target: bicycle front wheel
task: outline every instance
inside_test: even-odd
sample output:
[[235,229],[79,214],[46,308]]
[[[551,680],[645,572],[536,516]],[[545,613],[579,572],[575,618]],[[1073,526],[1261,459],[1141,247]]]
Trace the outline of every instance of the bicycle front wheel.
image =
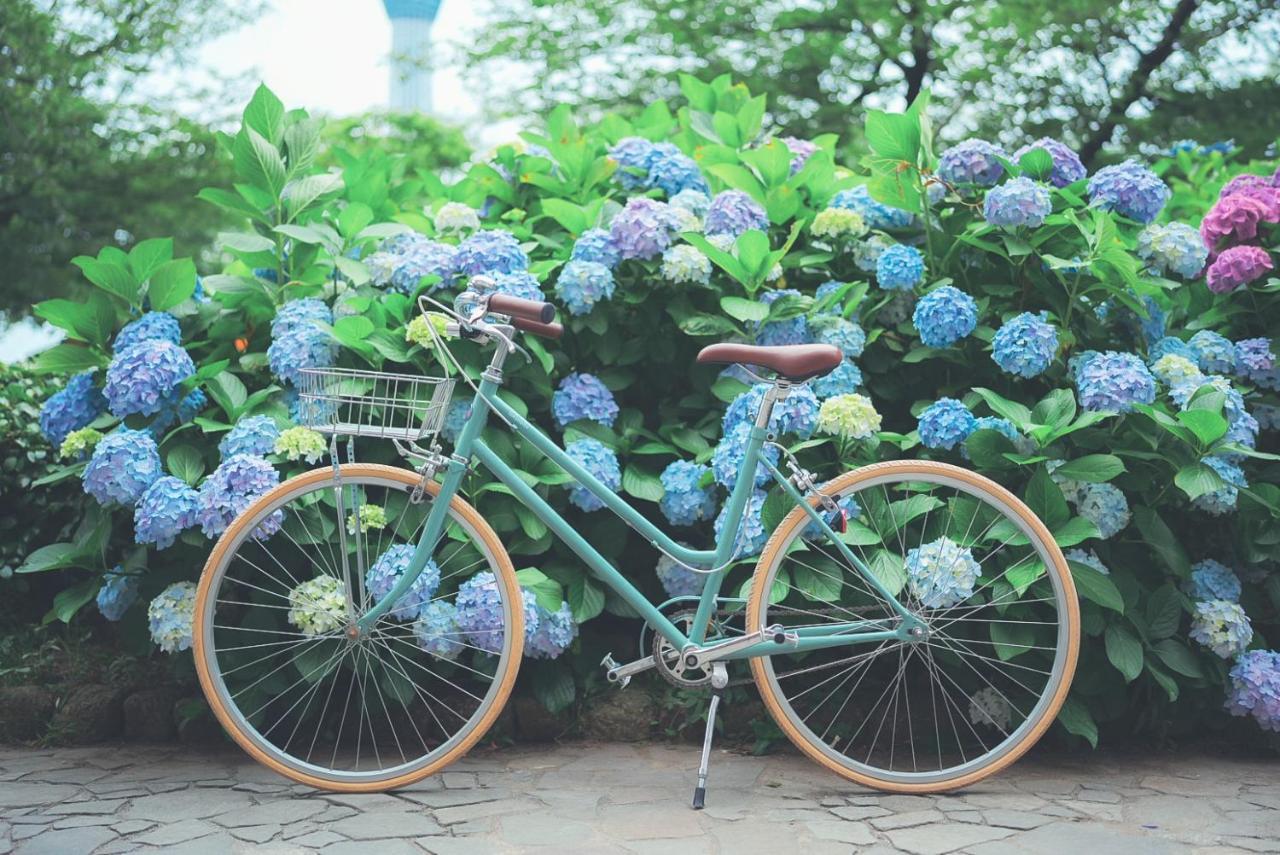
[[[989,479],[958,467],[927,461],[893,461],[846,473],[822,487],[849,512],[848,531],[838,536],[885,589],[921,621],[926,629],[919,638],[860,642],[804,652],[785,652],[751,660],[753,675],[768,709],[788,738],[813,759],[846,778],[879,789],[900,792],[938,792],[966,786],[1004,769],[1031,747],[1052,723],[1066,696],[1075,667],[1080,631],[1078,604],[1066,561],[1044,524],[1016,497]],[[776,624],[803,631],[895,628],[901,618],[889,601],[799,507],[781,522],[762,552],[753,580],[747,615],[748,631]]]
[[429,564],[408,591],[365,633],[355,633],[354,622],[391,589],[406,569],[439,487],[432,482],[419,503],[410,498],[419,477],[413,472],[388,466],[355,464],[297,475],[262,497],[231,524],[211,553],[198,585],[192,641],[199,679],[213,711],[227,732],[256,760],[295,781],[338,792],[382,791],[412,783],[460,758],[491,726],[508,698],[523,650],[523,599],[509,557],[492,529],[471,506],[456,496],[450,503],[445,531]]

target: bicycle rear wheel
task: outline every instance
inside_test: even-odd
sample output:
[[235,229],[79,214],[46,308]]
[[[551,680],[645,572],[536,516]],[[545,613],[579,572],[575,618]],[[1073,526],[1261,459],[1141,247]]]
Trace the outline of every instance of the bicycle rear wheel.
[[414,782],[460,758],[490,727],[509,697],[523,650],[523,599],[510,560],[493,530],[471,506],[455,496],[449,507],[445,533],[427,569],[367,634],[351,638],[353,623],[389,590],[408,563],[439,486],[431,482],[421,503],[409,500],[418,478],[414,472],[387,466],[356,464],[307,473],[279,485],[239,516],[219,539],[201,575],[195,610],[193,644],[198,674],[207,699],[223,727],[255,759],[290,779],[325,789],[350,792],[387,790]]
[[[958,467],[927,461],[894,461],[845,473],[822,488],[850,510],[849,532],[839,536],[890,592],[928,627],[923,638],[849,644],[815,651],[782,653],[750,660],[753,674],[768,709],[787,736],[810,757],[844,777],[875,788],[900,792],[935,792],[963,787],[1000,771],[1028,750],[1052,723],[1064,700],[1075,668],[1080,630],[1078,603],[1066,560],[1043,523],[1016,497],[987,478]],[[876,621],[882,629],[897,626],[899,615],[798,507],[781,522],[764,549],[753,578],[747,613],[748,631],[775,624],[814,628],[855,621]]]

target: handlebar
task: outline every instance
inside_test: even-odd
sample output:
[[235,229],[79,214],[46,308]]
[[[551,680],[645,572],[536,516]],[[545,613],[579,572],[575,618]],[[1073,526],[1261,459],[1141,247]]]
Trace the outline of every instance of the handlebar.
[[[550,325],[556,316],[556,308],[552,303],[524,299],[504,294],[498,293],[490,296],[488,300],[488,308],[492,311],[509,316],[516,320],[521,320],[543,326]],[[526,331],[538,332],[531,329]]]
[[521,317],[513,317],[512,323],[515,328],[524,332],[535,334],[542,337],[555,340],[561,338],[564,332],[564,327],[558,323],[542,323],[525,319]]

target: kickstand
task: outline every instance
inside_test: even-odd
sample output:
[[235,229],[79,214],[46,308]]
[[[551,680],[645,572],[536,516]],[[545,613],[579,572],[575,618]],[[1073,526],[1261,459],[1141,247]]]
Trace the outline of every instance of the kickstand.
[[692,806],[693,810],[702,810],[705,806],[706,784],[717,710],[728,682],[726,667],[723,662],[712,663],[712,695],[707,714],[705,731],[698,773],[697,785],[693,797]]

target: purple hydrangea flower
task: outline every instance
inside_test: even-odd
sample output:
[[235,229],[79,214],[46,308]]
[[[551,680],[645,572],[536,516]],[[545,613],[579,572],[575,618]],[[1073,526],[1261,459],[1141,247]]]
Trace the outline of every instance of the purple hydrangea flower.
[[[752,425],[741,421],[726,432],[714,449],[711,461],[711,466],[716,482],[727,488],[732,488],[745,461],[747,445]],[[755,486],[762,486],[771,476],[762,462],[757,464],[754,480]],[[776,467],[780,453],[775,446],[767,445],[762,448],[762,456]]]
[[459,275],[469,277],[485,274],[524,272],[530,263],[527,255],[513,234],[500,230],[483,230],[473,234],[461,242],[457,248],[455,259],[456,270]]
[[1210,600],[1217,599],[1238,602],[1242,591],[1241,583],[1235,572],[1223,564],[1213,559],[1204,559],[1192,565],[1190,578],[1183,584],[1183,590],[1195,600]]
[[971,411],[959,400],[944,397],[934,402],[919,415],[918,428],[922,443],[929,448],[949,450],[961,443],[977,428],[976,420]]
[[141,496],[134,513],[135,541],[140,544],[152,544],[159,549],[164,549],[172,545],[177,536],[197,523],[198,499],[197,492],[181,480],[172,476],[165,476],[155,480]]
[[610,232],[603,229],[593,228],[583,232],[575,242],[572,248],[570,257],[571,261],[591,262],[603,265],[611,270],[616,267],[621,258],[618,248],[614,245]]
[[152,483],[163,473],[156,443],[147,432],[120,428],[98,442],[82,476],[85,491],[101,504],[133,506]]
[[[457,624],[465,635],[467,642],[487,653],[496,654],[502,650],[506,629],[506,623],[496,576],[490,571],[482,571],[459,585],[455,602]],[[540,620],[539,610],[534,595],[526,589],[520,588],[521,604],[525,624],[524,631],[526,639],[538,631]]]
[[[763,548],[769,533],[765,530],[762,519],[762,511],[766,496],[765,491],[757,490],[751,495],[744,510],[735,541],[735,552],[740,559],[758,554]],[[728,501],[714,522],[714,531],[718,539],[727,521]]]
[[989,189],[984,202],[984,217],[988,223],[1006,228],[1029,227],[1039,227],[1053,210],[1048,190],[1042,185],[1021,175]]
[[96,599],[97,608],[106,620],[113,622],[119,621],[138,598],[141,586],[141,577],[136,574],[125,573],[122,566],[118,565],[103,576],[103,586],[99,589]]
[[563,378],[552,397],[552,413],[558,427],[562,429],[570,423],[582,419],[593,421],[611,428],[619,412],[619,407],[609,389],[594,375],[583,373],[572,373]]
[[1053,168],[1048,180],[1056,187],[1064,187],[1086,177],[1087,171],[1076,152],[1059,141],[1045,137],[1023,146],[1016,151],[1011,159],[1017,163],[1025,154],[1034,149],[1042,149],[1049,154],[1053,162]]
[[259,415],[241,418],[233,428],[223,437],[218,446],[220,455],[224,460],[238,454],[243,454],[260,457],[270,454],[274,451],[276,441],[281,433],[274,420],[270,416]]
[[1047,320],[1047,312],[1036,313],[1024,312],[1004,323],[994,336],[992,358],[1005,372],[1026,378],[1034,377],[1044,372],[1052,362],[1057,350],[1059,342],[1057,331]]
[[871,198],[867,185],[860,185],[853,188],[841,191],[835,195],[829,204],[830,207],[844,208],[856,211],[861,215],[868,228],[879,230],[907,229],[912,223],[914,218],[911,212],[889,206]]
[[569,646],[578,635],[578,626],[573,617],[571,607],[564,601],[555,612],[549,612],[538,605],[539,617],[536,630],[531,633],[526,632],[525,655],[535,659],[553,659],[559,657]]
[[790,166],[790,174],[794,175],[802,169],[810,156],[818,150],[818,146],[814,142],[789,136],[779,138],[793,155]]
[[937,172],[938,176],[950,184],[989,187],[995,185],[1004,174],[1004,167],[998,158],[1007,158],[1007,154],[1000,147],[980,139],[968,139],[946,150],[940,157]]
[[883,290],[910,290],[922,281],[925,274],[924,257],[916,248],[902,244],[894,244],[881,252],[876,260],[875,269],[877,282]]
[[472,397],[453,397],[441,428],[441,435],[447,442],[456,443],[461,432],[471,414]]
[[1247,379],[1259,382],[1259,378],[1275,369],[1276,361],[1271,350],[1271,339],[1263,337],[1242,340],[1235,343],[1234,348],[1236,366],[1235,370]]
[[[621,472],[616,453],[610,448],[597,440],[589,438],[583,438],[568,444],[565,448],[566,453],[599,481],[612,490],[617,491],[621,486]],[[596,511],[605,507],[604,503],[584,486],[575,485],[570,488],[570,502],[585,511]]]
[[179,385],[195,374],[194,362],[184,349],[164,339],[151,339],[142,341],[114,356],[107,370],[104,392],[111,412],[120,418],[135,414],[153,415],[166,407],[177,405]]
[[1227,338],[1217,333],[1207,330],[1202,330],[1195,333],[1188,342],[1194,354],[1193,360],[1202,370],[1222,374],[1234,373],[1237,363],[1236,346]]
[[100,390],[94,387],[93,378],[95,371],[91,369],[73,376],[62,389],[50,396],[42,406],[39,417],[40,430],[47,441],[56,448],[61,446],[67,435],[74,431],[87,426],[106,409],[107,403]]
[[1266,177],[1244,174],[1235,177],[1225,185],[1220,193],[1220,200],[1233,196],[1245,196],[1261,203],[1268,210],[1266,221],[1271,222],[1280,221],[1280,188],[1273,186]]
[[1155,400],[1155,379],[1141,359],[1133,354],[1110,351],[1092,355],[1080,362],[1076,371],[1076,381],[1081,405],[1088,410],[1128,413],[1136,403],[1149,404]]
[[710,199],[706,192],[692,189],[686,189],[678,193],[669,200],[669,206],[673,209],[680,209],[687,212],[700,220],[705,216],[710,206]]
[[863,380],[861,371],[851,360],[845,359],[833,370],[810,381],[809,386],[820,401],[835,396],[853,393],[861,385]]
[[1252,716],[1263,730],[1280,733],[1280,652],[1265,650],[1254,650],[1241,653],[1229,673],[1231,685],[1226,707],[1234,716]]
[[925,345],[931,347],[948,347],[974,331],[977,321],[977,305],[974,299],[953,286],[947,285],[937,288],[924,295],[917,304],[913,314],[913,323]]
[[[806,386],[794,386],[784,400],[776,402],[770,418],[769,429],[784,434],[794,434],[807,439],[815,428],[819,404],[815,394]],[[739,394],[730,404],[723,418],[722,426],[726,435],[733,432],[739,425],[753,425],[771,383],[756,383],[750,389]]]
[[190,392],[179,402],[176,415],[179,423],[186,423],[190,421],[204,409],[208,401],[207,396],[203,390],[197,388]]
[[[771,346],[808,343],[811,339],[806,318],[802,314],[788,319],[763,322],[754,325],[756,344]],[[795,297],[801,296],[800,292],[794,289],[780,289],[766,292],[760,297],[760,302],[766,305],[771,305],[776,301],[786,296]]]
[[1157,175],[1144,165],[1132,159],[1119,164],[1105,167],[1094,174],[1089,180],[1088,190],[1091,201],[1105,210],[1112,210],[1124,216],[1147,225],[1156,219],[1171,195],[1171,191]]
[[615,288],[615,282],[610,268],[597,262],[571,260],[562,269],[557,279],[555,290],[572,315],[587,315],[597,303],[612,298]]
[[1227,293],[1233,291],[1258,279],[1274,268],[1269,253],[1261,247],[1243,245],[1224,249],[1210,265],[1207,271],[1206,280],[1209,289],[1215,293]]
[[177,318],[165,312],[152,311],[125,325],[118,333],[113,343],[113,352],[118,354],[143,341],[161,340],[176,345],[181,344],[181,332]]
[[1247,196],[1237,195],[1220,199],[1202,219],[1200,233],[1206,246],[1212,251],[1224,246],[1253,240],[1257,237],[1259,223],[1275,221],[1265,203]]
[[[261,458],[247,455],[235,455],[222,462],[201,486],[198,495],[198,520],[206,537],[213,538],[219,536],[235,518],[279,483],[279,474],[269,462]],[[261,540],[277,532],[283,523],[283,511],[278,511],[260,524],[254,535]]]
[[[384,551],[366,571],[365,588],[373,601],[377,602],[389,594],[407,571],[416,549],[413,544],[394,544]],[[429,559],[425,567],[405,593],[394,604],[389,613],[392,618],[403,621],[411,621],[422,615],[424,610],[431,602],[441,582],[439,567]]]
[[672,525],[692,525],[712,518],[716,512],[716,498],[713,486],[699,486],[703,478],[710,471],[710,467],[690,461],[678,460],[668,464],[659,477],[664,490],[659,506],[663,514]]
[[671,220],[665,204],[643,197],[629,199],[626,205],[614,218],[611,224],[610,233],[612,241],[622,259],[648,260],[660,255],[671,243]]
[[769,224],[767,215],[762,207],[746,193],[738,190],[725,190],[715,195],[711,202],[705,217],[705,231],[706,235],[727,234],[735,238],[751,228],[766,232]]

